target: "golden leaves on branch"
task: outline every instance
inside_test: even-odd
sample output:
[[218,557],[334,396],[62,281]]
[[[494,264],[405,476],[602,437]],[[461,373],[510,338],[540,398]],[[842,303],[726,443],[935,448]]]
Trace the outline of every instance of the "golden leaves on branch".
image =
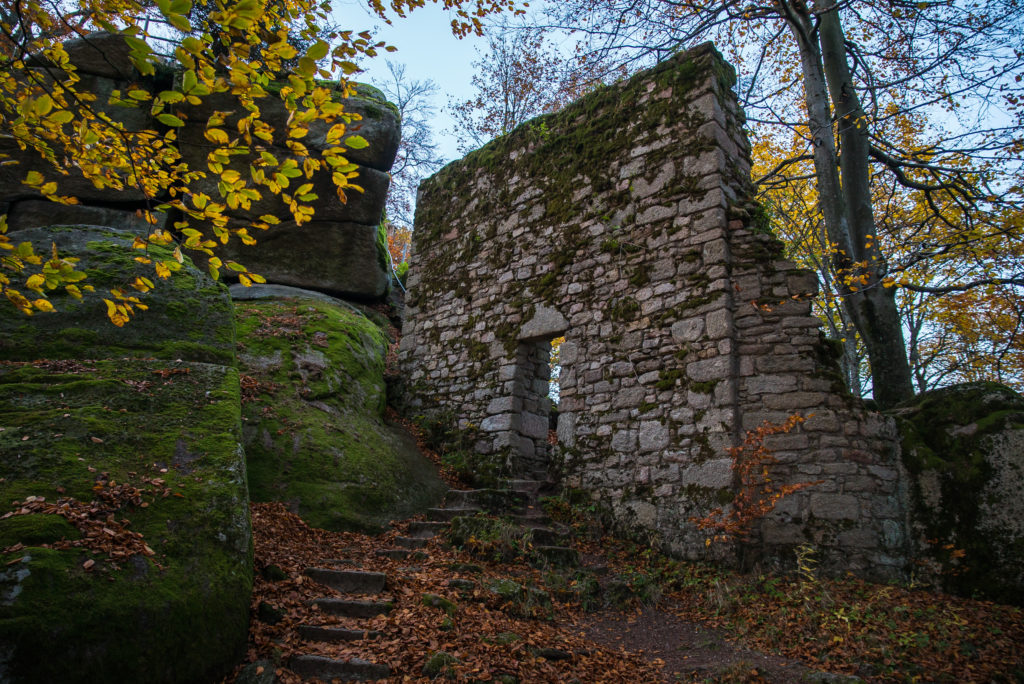
[[[286,0],[278,3],[244,0],[215,8],[201,24],[193,22],[191,0],[158,0],[146,14],[117,0],[98,0],[82,11],[82,27],[117,33],[127,46],[130,62],[143,76],[152,76],[164,60],[150,46],[155,33],[170,28],[185,34],[173,48],[173,57],[181,69],[171,88],[158,89],[135,83],[112,91],[103,103],[89,90],[61,41],[60,21],[38,3],[21,7],[23,24],[40,29],[19,44],[0,43],[4,55],[38,55],[50,63],[45,76],[33,61],[12,57],[0,72],[0,135],[14,141],[24,151],[36,153],[51,169],[27,171],[22,184],[51,201],[70,204],[78,201],[72,193],[60,194],[68,176],[87,181],[98,190],[134,190],[148,206],[146,213],[176,211],[181,218],[173,228],[183,236],[183,248],[213,256],[213,248],[234,238],[253,245],[252,233],[278,223],[280,218],[264,215],[244,226],[228,220],[233,211],[247,210],[267,193],[280,196],[298,225],[312,219],[317,196],[310,181],[315,173],[329,173],[342,202],[349,192],[363,192],[356,165],[347,159],[347,150],[361,150],[370,144],[360,135],[347,135],[346,126],[360,117],[345,111],[343,99],[355,92],[347,78],[358,71],[358,60],[392,49],[365,31],[323,31],[329,6],[312,0]],[[75,284],[84,277],[69,259],[44,261],[27,246],[11,244],[0,221],[0,249],[7,253],[0,264],[0,292],[23,314],[54,310],[46,292],[62,287],[77,299],[91,288]],[[213,112],[201,136],[212,145],[204,166],[189,167],[179,151],[178,134],[191,123],[187,111],[215,94],[235,97],[234,112]],[[153,280],[139,274],[104,297],[110,322],[121,327],[145,306],[139,297],[153,288]],[[515,7],[507,0],[444,0],[444,7],[456,13],[457,34],[481,30],[480,19],[489,13]],[[169,277],[182,263],[180,248],[172,260],[155,258],[148,248],[163,238],[139,236],[133,247],[147,253],[135,259],[161,279]],[[326,150],[312,151],[306,142],[312,122],[332,122]],[[118,109],[144,109],[157,126],[136,130],[119,120]],[[279,131],[262,119],[269,97],[284,104],[288,116]],[[424,4],[423,0],[394,0],[388,7],[399,15]],[[194,183],[209,177],[217,181],[217,198],[196,191]],[[271,82],[285,71],[284,60],[296,60],[281,89],[272,95]],[[229,263],[244,285],[262,281],[258,275]],[[289,156],[280,160],[268,150],[276,143],[287,148]],[[252,158],[242,171],[229,168],[233,159]],[[308,44],[302,53],[289,41],[292,34]],[[327,88],[318,79],[331,79],[334,72],[342,76]],[[383,18],[387,10],[381,2],[370,5]],[[227,121],[232,113],[241,113],[232,130]],[[25,287],[12,286],[12,276],[25,279]],[[212,276],[225,264],[210,261]],[[15,164],[16,160],[0,155],[0,163]]]

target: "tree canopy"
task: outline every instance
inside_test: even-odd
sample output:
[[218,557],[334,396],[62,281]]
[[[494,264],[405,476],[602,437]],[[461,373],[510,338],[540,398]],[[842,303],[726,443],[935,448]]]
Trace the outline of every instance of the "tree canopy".
[[738,92],[760,151],[774,155],[760,160],[762,199],[770,210],[782,207],[778,193],[785,190],[801,196],[812,182],[814,196],[801,198],[817,236],[803,243],[830,274],[831,292],[846,325],[853,327],[870,363],[875,399],[887,406],[912,395],[914,384],[904,330],[914,331],[901,320],[896,293],[908,291],[950,301],[980,287],[1000,292],[1001,318],[1013,317],[1011,302],[1024,282],[1020,213],[1024,44],[1021,4],[1011,0],[986,3],[950,2],[854,2],[846,0],[747,2],[735,0],[569,0],[548,5],[533,25],[576,34],[586,69],[641,66],[703,41],[713,39],[739,70]]

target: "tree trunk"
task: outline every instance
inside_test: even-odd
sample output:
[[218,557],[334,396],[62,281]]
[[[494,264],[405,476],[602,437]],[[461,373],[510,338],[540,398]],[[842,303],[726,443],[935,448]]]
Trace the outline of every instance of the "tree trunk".
[[[838,11],[834,8],[819,15],[818,27],[804,3],[781,0],[779,7],[797,41],[801,57],[805,97],[812,139],[819,202],[829,239],[835,251],[832,260],[844,306],[866,346],[872,373],[873,396],[881,407],[890,407],[914,395],[912,381],[904,343],[901,323],[893,291],[882,286],[885,264],[875,238],[868,161],[869,142],[866,121],[852,84]],[[841,157],[836,147],[832,124],[831,105],[835,108],[840,124]],[[846,275],[855,279],[848,283]]]

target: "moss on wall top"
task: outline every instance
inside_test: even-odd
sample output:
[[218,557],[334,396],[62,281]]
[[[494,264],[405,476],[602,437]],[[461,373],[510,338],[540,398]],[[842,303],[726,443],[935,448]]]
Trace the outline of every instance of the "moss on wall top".
[[80,548],[42,548],[44,544],[80,538],[80,532],[61,516],[33,513],[0,520],[0,645],[11,682],[186,682],[209,681],[226,673],[246,641],[252,575],[251,544],[243,457],[241,453],[238,377],[234,368],[192,363],[117,360],[113,361],[44,361],[0,364],[0,471],[1,514],[30,496],[93,502],[119,483],[143,489],[139,504],[124,503],[115,514],[116,521],[125,521],[155,553],[121,558]]
[[[476,186],[478,171],[494,175],[494,191],[487,201],[478,204],[473,213],[485,216],[509,207],[513,199],[502,181],[516,176],[540,183],[545,191],[548,213],[554,223],[579,215],[580,204],[570,198],[584,184],[589,183],[594,194],[610,191],[614,180],[609,173],[609,163],[637,145],[640,134],[654,135],[660,126],[682,122],[695,132],[706,119],[680,111],[680,102],[709,81],[710,75],[720,97],[735,81],[734,72],[709,43],[677,55],[619,84],[604,86],[555,113],[536,117],[441,170],[422,184],[420,205],[428,209],[417,213],[416,243],[426,246],[440,238],[449,226],[443,215],[452,206],[463,207]],[[673,88],[673,97],[645,99],[652,81],[656,89]],[[698,153],[710,144],[694,135],[689,152]],[[682,156],[676,145],[663,146],[661,155]],[[647,154],[647,168],[656,172],[658,154]],[[455,197],[443,202],[433,198],[437,194]],[[527,154],[512,156],[517,150],[529,150]]]

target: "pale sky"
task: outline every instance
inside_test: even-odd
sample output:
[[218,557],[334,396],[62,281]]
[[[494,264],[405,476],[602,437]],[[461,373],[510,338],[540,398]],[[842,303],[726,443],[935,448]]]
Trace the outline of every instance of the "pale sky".
[[406,65],[406,76],[412,80],[432,80],[440,87],[435,103],[438,119],[433,128],[440,151],[447,162],[459,158],[455,137],[444,133],[454,125],[446,110],[450,99],[465,100],[473,96],[471,62],[478,57],[475,47],[484,50],[487,44],[486,39],[472,36],[459,40],[451,34],[449,13],[432,3],[413,11],[404,19],[395,19],[393,26],[388,26],[367,10],[364,0],[335,0],[332,18],[340,27],[360,30],[371,29],[376,39],[385,41],[399,49],[395,53],[385,53],[364,63],[365,72],[356,76],[357,80],[378,86],[389,77],[385,59]]

